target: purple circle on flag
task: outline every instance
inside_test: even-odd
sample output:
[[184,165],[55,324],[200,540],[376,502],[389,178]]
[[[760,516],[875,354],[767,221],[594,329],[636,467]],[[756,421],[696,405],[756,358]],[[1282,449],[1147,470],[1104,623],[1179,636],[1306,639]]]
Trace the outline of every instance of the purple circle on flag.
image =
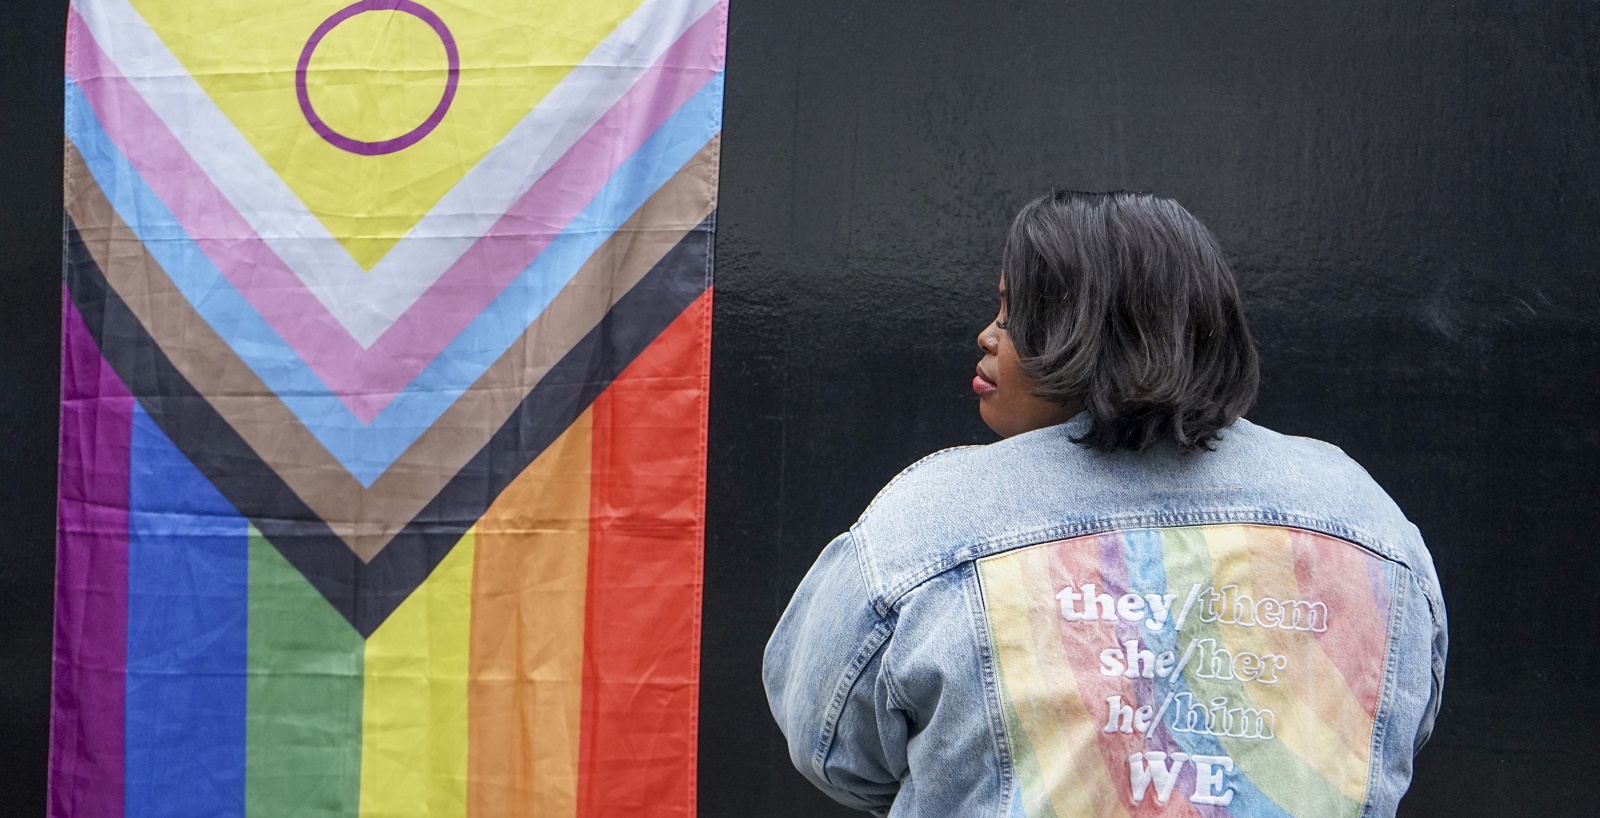
[[[443,119],[454,98],[458,87],[460,64],[458,48],[449,29],[437,14],[413,0],[361,0],[338,11],[320,24],[303,47],[296,69],[296,90],[300,108],[307,121],[320,136],[333,145],[349,152],[369,156],[393,153],[414,145],[434,130]],[[348,19],[364,12],[389,10],[410,14],[428,24],[440,38],[447,54],[448,70],[446,86],[439,102],[430,115],[419,125],[401,136],[379,141],[358,140],[339,133],[320,118],[311,103],[306,79],[310,61],[316,48],[332,29]]]

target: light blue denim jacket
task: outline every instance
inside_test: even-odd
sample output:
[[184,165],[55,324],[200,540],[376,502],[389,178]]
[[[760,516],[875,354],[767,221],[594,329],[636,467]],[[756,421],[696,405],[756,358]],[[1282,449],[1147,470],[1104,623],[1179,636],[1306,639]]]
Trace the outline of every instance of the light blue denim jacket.
[[1418,531],[1363,469],[1330,444],[1278,434],[1242,420],[1228,428],[1212,452],[1098,453],[1070,442],[1090,425],[1084,413],[1068,422],[989,445],[943,450],[909,467],[883,490],[851,529],[828,544],[796,592],[766,648],[763,682],[798,771],[840,803],[892,817],[1110,815],[1391,816],[1410,782],[1413,756],[1430,734],[1441,694],[1447,643],[1445,612],[1434,567]]

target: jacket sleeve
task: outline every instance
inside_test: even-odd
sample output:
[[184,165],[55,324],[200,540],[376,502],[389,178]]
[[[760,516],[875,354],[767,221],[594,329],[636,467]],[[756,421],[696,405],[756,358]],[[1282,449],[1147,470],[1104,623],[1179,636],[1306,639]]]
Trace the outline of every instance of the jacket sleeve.
[[894,704],[882,665],[886,645],[893,633],[893,616],[879,616],[872,606],[852,535],[845,533],[829,543],[801,583],[766,647],[762,676],[771,710],[785,738],[795,767],[812,783],[841,804],[885,815],[907,770],[908,723],[905,712]]
[[1432,620],[1431,647],[1431,691],[1414,744],[1413,753],[1419,751],[1432,735],[1442,696],[1448,650],[1448,630],[1447,617],[1436,569],[1430,554],[1425,547],[1421,547],[1420,530],[1416,533],[1420,556],[1416,561],[1420,570],[1425,597]]

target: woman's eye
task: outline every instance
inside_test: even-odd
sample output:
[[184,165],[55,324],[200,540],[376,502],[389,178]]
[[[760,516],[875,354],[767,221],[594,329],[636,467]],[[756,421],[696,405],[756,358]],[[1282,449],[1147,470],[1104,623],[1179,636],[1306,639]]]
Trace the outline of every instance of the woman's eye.
[[1003,319],[996,319],[995,324],[996,328],[1004,330],[1008,330],[1008,322]]

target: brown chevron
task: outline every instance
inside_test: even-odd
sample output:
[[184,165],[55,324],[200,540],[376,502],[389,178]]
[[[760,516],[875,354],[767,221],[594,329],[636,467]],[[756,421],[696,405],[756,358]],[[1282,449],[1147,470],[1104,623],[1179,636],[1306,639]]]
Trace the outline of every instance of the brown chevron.
[[371,561],[440,491],[476,455],[557,362],[600,323],[606,312],[714,210],[719,137],[713,138],[597,250],[521,337],[368,488],[360,485],[192,307],[136,235],[116,213],[70,141],[66,145],[66,208],[87,250],[107,281],[178,371],[291,490],[363,563]]

